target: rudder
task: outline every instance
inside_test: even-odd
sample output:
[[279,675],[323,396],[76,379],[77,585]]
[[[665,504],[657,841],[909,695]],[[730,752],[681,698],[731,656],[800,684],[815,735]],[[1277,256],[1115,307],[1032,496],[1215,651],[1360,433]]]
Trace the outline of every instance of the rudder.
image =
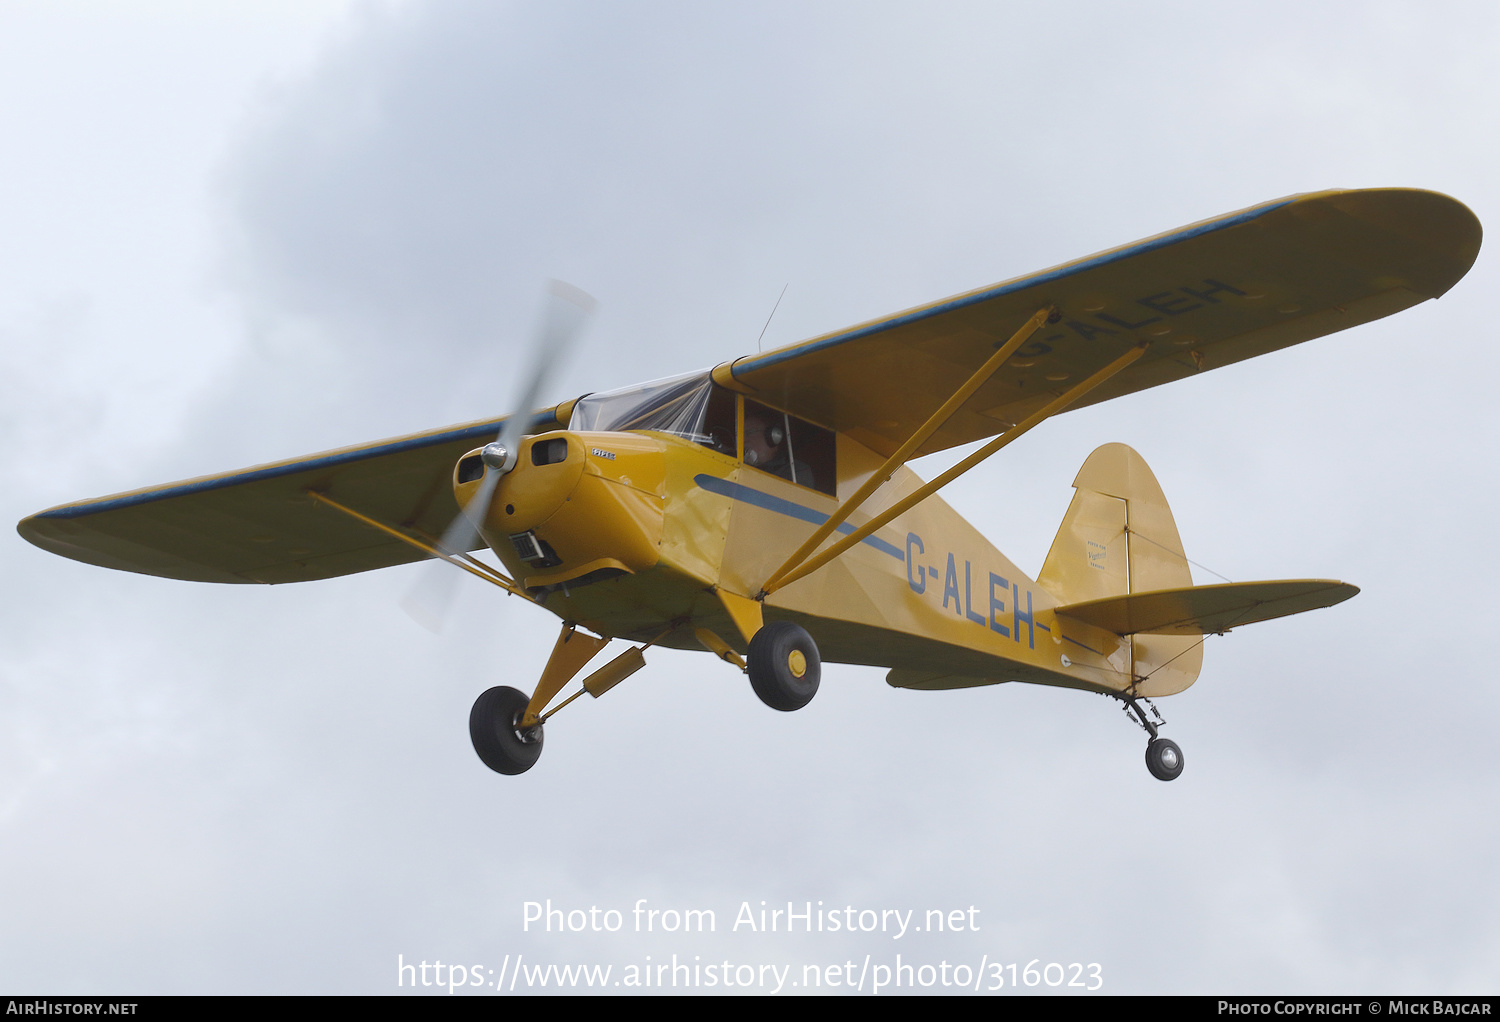
[[[1063,605],[1135,593],[1192,586],[1191,574],[1174,519],[1160,485],[1142,457],[1128,445],[1113,443],[1100,446],[1086,459],[1072,484],[1076,491],[1038,576],[1038,582]],[[1134,675],[1149,678],[1138,687],[1142,695],[1162,695],[1186,689],[1196,678],[1202,662],[1201,639],[1180,636],[1142,635],[1133,638]]]
[[1154,475],[1138,452],[1124,444],[1114,443],[1099,447],[1086,459],[1073,483],[1076,491],[1037,580],[1064,604],[1132,593],[1192,585],[1191,575],[1172,513]]

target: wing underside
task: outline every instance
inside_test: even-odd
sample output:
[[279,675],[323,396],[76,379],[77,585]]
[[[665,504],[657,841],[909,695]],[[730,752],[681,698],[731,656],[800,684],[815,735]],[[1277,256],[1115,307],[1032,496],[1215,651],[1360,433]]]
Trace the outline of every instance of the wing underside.
[[1437,193],[1404,188],[1313,193],[1272,202],[1038,273],[722,366],[715,379],[889,455],[1029,317],[1048,305],[1057,309],[1057,320],[1038,332],[917,452],[918,456],[997,435],[1138,343],[1150,342],[1144,357],[1075,404],[1080,407],[1181,379],[1386,316],[1443,293],[1469,270],[1482,240],[1479,222],[1463,204]]
[[[53,508],[21,521],[19,534],[43,549],[96,565],[180,579],[232,583],[276,583],[314,580],[420,560],[420,551],[313,500],[308,491],[320,492],[361,513],[430,539],[440,536],[458,512],[451,485],[452,466],[465,452],[496,437],[503,419],[469,424],[188,481]],[[541,428],[557,428],[546,412],[536,418]]]

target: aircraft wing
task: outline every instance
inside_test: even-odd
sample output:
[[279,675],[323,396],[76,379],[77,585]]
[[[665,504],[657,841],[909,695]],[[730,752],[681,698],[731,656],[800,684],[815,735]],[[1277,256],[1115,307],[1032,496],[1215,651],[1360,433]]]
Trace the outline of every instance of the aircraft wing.
[[[51,552],[96,565],[185,580],[233,583],[276,583],[315,580],[423,559],[420,551],[313,500],[306,491],[314,489],[363,514],[436,539],[459,512],[450,483],[454,465],[464,453],[497,437],[503,418],[436,430],[233,472],[59,506],[22,520],[17,529],[25,539]],[[552,412],[537,413],[534,422],[543,428],[558,428]]]
[[1022,324],[1042,307],[1055,306],[1061,318],[1038,331],[952,418],[917,450],[915,457],[999,434],[1141,341],[1151,342],[1144,356],[1073,405],[1081,407],[1197,374],[1386,316],[1446,292],[1473,265],[1483,234],[1477,218],[1464,205],[1444,195],[1406,188],[1311,193],[1277,200],[1030,275],[721,366],[713,373],[718,381],[791,413],[852,436],[881,454],[890,455]]

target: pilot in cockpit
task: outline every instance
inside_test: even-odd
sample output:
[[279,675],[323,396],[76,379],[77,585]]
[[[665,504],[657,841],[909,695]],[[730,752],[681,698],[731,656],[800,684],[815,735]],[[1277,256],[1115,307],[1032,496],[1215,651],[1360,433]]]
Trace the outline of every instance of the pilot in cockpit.
[[745,420],[744,459],[747,464],[804,486],[816,488],[812,469],[792,451],[786,416],[751,408],[746,405]]

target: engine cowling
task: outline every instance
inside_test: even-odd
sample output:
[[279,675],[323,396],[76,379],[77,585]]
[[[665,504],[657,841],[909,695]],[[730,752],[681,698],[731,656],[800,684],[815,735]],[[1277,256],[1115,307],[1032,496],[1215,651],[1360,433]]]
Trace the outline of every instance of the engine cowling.
[[[553,432],[523,439],[514,467],[501,478],[480,529],[484,538],[514,576],[530,591],[567,583],[574,586],[621,574],[639,572],[657,564],[663,527],[665,459],[662,442],[641,434]],[[460,459],[454,473],[454,496],[462,508],[469,505],[489,469],[477,450]]]

